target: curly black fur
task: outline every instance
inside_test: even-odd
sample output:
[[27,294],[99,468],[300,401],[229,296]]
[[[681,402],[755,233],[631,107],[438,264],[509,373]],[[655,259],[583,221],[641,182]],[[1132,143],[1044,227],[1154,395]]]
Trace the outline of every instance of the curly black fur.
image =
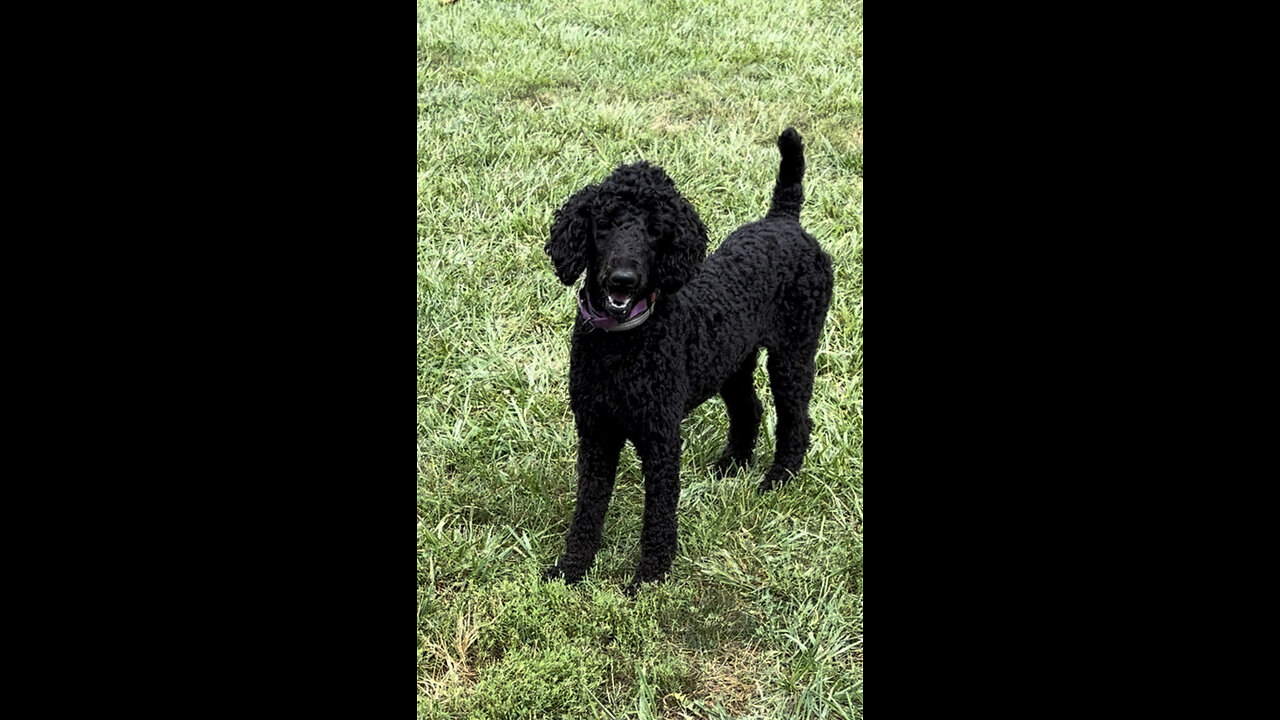
[[613,490],[619,453],[626,440],[631,440],[642,463],[646,491],[639,567],[629,591],[666,576],[677,546],[676,506],[679,494],[680,422],[690,411],[717,393],[722,396],[729,416],[728,439],[715,468],[726,475],[752,460],[763,409],[752,382],[760,347],[768,350],[767,365],[778,417],[774,463],[757,489],[763,492],[782,485],[799,470],[811,436],[809,412],[818,342],[833,292],[831,259],[799,224],[804,168],[803,144],[798,133],[790,127],[777,140],[782,158],[770,210],[763,219],[744,225],[731,234],[714,254],[705,258],[707,235],[702,221],[662,169],[644,162],[620,167],[605,180],[576,192],[557,213],[545,248],[562,283],[571,284],[585,272],[585,287],[593,305],[622,321],[638,301],[657,295],[652,314],[641,326],[610,333],[578,320],[571,349],[570,394],[579,439],[577,504],[564,555],[544,575],[576,582],[584,576],[600,547],[602,525]]

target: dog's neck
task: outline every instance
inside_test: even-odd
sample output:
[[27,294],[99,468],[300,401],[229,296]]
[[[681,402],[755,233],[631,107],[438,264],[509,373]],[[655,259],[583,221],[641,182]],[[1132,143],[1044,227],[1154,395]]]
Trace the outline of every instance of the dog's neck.
[[585,285],[578,293],[578,304],[581,316],[591,327],[601,329],[607,332],[621,332],[633,329],[641,325],[651,316],[658,297],[658,291],[654,290],[650,297],[646,299],[642,298],[635,303],[626,320],[620,322],[609,316],[596,310],[591,301]]

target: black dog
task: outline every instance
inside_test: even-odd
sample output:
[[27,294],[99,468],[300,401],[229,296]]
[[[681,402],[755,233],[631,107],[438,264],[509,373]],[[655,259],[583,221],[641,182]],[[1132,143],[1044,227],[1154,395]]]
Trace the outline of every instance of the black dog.
[[766,348],[769,377],[778,413],[774,463],[759,486],[761,492],[782,485],[800,468],[812,434],[809,410],[815,371],[815,356],[834,287],[831,260],[798,221],[803,198],[804,153],[800,135],[790,127],[777,139],[782,158],[770,209],[764,219],[741,226],[706,260],[706,227],[663,170],[644,162],[620,167],[601,183],[580,189],[557,213],[545,249],[566,286],[586,272],[571,350],[570,395],[579,439],[577,504],[564,555],[543,576],[578,582],[589,568],[601,544],[602,525],[613,490],[619,453],[626,439],[632,440],[642,464],[646,492],[641,541],[642,556],[629,592],[666,575],[676,550],[681,421],[691,410],[719,392],[729,415],[728,440],[715,468],[726,474],[752,459],[763,409],[752,382],[759,348]]

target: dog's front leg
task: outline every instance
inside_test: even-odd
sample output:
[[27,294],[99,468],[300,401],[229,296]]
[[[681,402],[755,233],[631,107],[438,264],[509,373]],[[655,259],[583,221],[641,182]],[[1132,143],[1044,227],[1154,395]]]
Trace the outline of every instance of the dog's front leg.
[[680,490],[679,467],[681,449],[678,421],[668,430],[637,440],[636,449],[641,461],[645,482],[645,502],[641,540],[641,557],[634,580],[627,589],[628,594],[635,594],[642,582],[661,581],[668,572],[677,547],[677,526],[676,511]]
[[567,535],[565,552],[558,562],[544,572],[543,578],[547,580],[562,577],[568,583],[579,582],[592,564],[601,544],[602,527],[615,482],[618,461],[624,438],[619,435],[610,435],[586,430],[579,423],[579,445],[577,465],[579,478],[575,511],[571,527]]

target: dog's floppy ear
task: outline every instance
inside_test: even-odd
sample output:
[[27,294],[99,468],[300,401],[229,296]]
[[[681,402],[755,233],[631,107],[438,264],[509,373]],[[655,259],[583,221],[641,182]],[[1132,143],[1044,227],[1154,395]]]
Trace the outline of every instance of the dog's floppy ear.
[[656,259],[656,274],[659,289],[665,294],[674,293],[687,282],[705,258],[708,241],[706,228],[693,208],[684,198],[677,194],[672,196],[663,211],[653,220],[661,230],[662,240]]
[[566,285],[572,285],[585,270],[587,262],[587,247],[593,231],[590,209],[598,188],[594,185],[588,185],[570,197],[556,213],[550,232],[550,237],[544,247],[553,264],[558,278]]

